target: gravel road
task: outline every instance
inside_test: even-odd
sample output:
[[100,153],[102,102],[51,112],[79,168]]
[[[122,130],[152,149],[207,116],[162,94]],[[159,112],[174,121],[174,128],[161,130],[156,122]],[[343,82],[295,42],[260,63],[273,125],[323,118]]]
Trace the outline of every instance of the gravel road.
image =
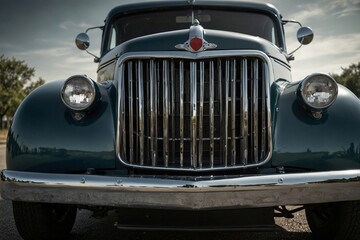
[[[279,227],[279,231],[266,233],[222,232],[197,232],[193,233],[189,232],[154,232],[132,231],[122,231],[118,230],[113,226],[116,219],[116,214],[112,212],[106,218],[100,219],[91,218],[91,212],[84,210],[78,212],[78,215],[71,235],[70,240],[95,240],[99,239],[104,240],[112,239],[133,240],[147,239],[166,240],[170,239],[175,240],[189,240],[193,239],[200,240],[256,240],[312,240],[311,234],[304,215],[304,211],[296,213],[294,219],[275,218],[276,223]],[[21,238],[17,232],[14,221],[10,201],[4,200],[0,198],[0,239],[7,240],[20,240]],[[5,145],[0,143],[0,169],[5,168]]]

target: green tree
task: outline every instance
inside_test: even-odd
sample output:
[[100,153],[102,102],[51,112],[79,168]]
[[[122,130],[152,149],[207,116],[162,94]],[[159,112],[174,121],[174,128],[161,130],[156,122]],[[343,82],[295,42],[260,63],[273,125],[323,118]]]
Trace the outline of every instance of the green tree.
[[[41,85],[45,82],[43,79],[39,78],[39,80],[35,82],[31,82],[31,78],[34,77],[35,69],[30,67],[23,61],[16,60],[15,58],[7,58],[3,56],[5,55],[0,55],[0,123],[5,115],[8,119],[12,117],[16,110],[19,105],[26,95],[30,93],[33,89]],[[1,129],[2,125],[0,124]]]
[[343,85],[352,91],[356,96],[360,98],[360,62],[356,64],[351,64],[350,66],[346,68],[342,68],[342,72],[343,71],[340,75],[336,74],[331,74],[332,77],[339,83]]
[[37,81],[29,83],[31,84],[29,85],[28,86],[24,88],[25,95],[27,95],[32,91],[38,87],[44,84],[45,82],[45,80],[40,77]]

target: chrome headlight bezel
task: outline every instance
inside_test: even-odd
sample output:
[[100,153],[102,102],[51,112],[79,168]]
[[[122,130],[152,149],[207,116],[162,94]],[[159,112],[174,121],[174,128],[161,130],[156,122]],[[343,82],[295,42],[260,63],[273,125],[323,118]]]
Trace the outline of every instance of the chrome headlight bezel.
[[[97,97],[97,92],[94,81],[86,76],[87,75],[76,75],[69,77],[64,83],[61,89],[61,98],[66,107],[74,111],[85,111],[91,108]],[[76,81],[82,81],[81,85],[82,84],[83,84],[82,88],[76,90],[80,91],[78,95],[84,94],[83,95],[89,100],[86,102],[77,103],[75,102],[71,102],[69,95],[69,91],[74,91],[70,86],[71,84],[76,85]]]
[[298,90],[298,97],[300,101],[304,106],[312,111],[321,111],[326,109],[330,107],[335,101],[337,97],[338,93],[338,86],[336,82],[332,77],[327,74],[320,73],[316,73],[306,77],[299,85]]

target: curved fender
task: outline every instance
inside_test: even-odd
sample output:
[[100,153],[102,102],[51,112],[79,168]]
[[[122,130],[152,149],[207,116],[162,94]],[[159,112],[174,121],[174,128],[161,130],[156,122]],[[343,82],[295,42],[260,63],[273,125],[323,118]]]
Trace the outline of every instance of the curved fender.
[[61,99],[60,91],[64,81],[56,81],[45,84],[34,91],[21,103],[14,117],[12,126],[9,130],[7,149],[7,168],[12,170],[45,172],[66,172],[85,171],[89,168],[100,169],[104,169],[115,168],[116,163],[115,144],[115,116],[112,103],[109,96],[111,87],[107,89],[102,85],[98,85],[100,91],[101,97],[95,108],[79,121],[74,120],[70,111],[66,108]]
[[272,165],[279,166],[316,170],[340,170],[360,168],[360,101],[351,91],[340,85],[337,100],[323,114],[321,119],[318,120],[311,116],[309,112],[302,107],[297,99],[296,93],[299,83],[293,83],[286,86],[278,99],[277,105],[274,111],[275,116],[273,119],[273,152]]

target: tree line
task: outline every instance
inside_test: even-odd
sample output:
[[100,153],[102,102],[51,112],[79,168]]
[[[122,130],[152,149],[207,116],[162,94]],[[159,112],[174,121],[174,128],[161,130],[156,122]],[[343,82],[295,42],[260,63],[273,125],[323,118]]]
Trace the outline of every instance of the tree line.
[[0,130],[3,126],[2,122],[5,116],[9,122],[22,100],[33,90],[39,86],[45,83],[44,79],[40,78],[36,81],[31,80],[35,74],[35,69],[30,67],[23,61],[18,60],[14,58],[8,58],[1,54],[0,59]]
[[343,85],[349,89],[359,98],[360,98],[360,62],[356,64],[352,64],[348,67],[344,68],[342,68],[342,73],[340,74],[331,74],[331,75],[338,83]]
[[[30,80],[34,77],[35,69],[30,67],[23,61],[12,58],[7,58],[2,55],[0,57],[0,123],[2,123],[2,120],[6,115],[7,119],[11,119],[22,100],[34,89],[45,83],[44,79],[40,78],[36,81]],[[356,96],[360,98],[360,62],[356,64],[352,64],[348,67],[342,68],[342,74],[330,74],[337,82],[350,89]],[[0,124],[0,128],[2,128],[2,124]]]

